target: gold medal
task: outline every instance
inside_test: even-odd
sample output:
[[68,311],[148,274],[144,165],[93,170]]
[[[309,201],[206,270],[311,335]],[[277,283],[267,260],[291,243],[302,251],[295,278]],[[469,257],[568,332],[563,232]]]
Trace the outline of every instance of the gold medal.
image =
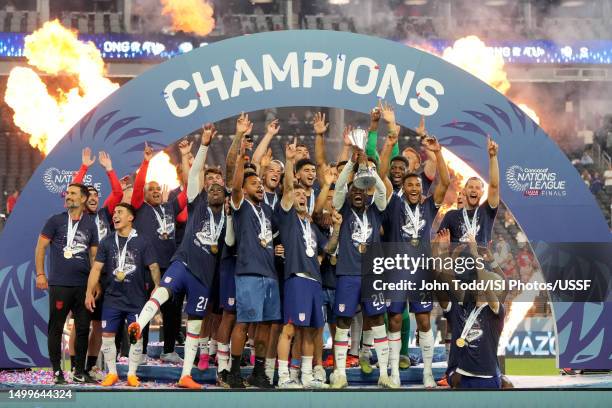
[[211,253],[213,254],[217,254],[218,252],[218,246],[217,244],[213,244],[212,246],[211,244],[210,250],[211,248]]
[[64,253],[64,258],[67,259],[71,259],[73,256],[73,254],[71,250],[65,250]]
[[358,247],[358,251],[362,254],[366,253],[367,247],[368,246],[364,243],[360,243]]
[[169,236],[167,233],[162,233],[160,237],[163,240],[168,240]]
[[466,344],[466,340],[463,338],[461,337],[457,339],[456,342],[457,347],[461,348],[465,346]]
[[411,244],[413,247],[417,247],[419,244],[419,240],[418,238],[415,238],[411,239]]
[[121,282],[124,280],[126,275],[125,272],[121,271],[117,271],[115,275],[118,281]]
[[265,239],[261,239],[260,241],[260,245],[264,248],[268,247],[267,246],[267,240]]
[[329,261],[331,265],[335,266],[337,263],[337,256],[333,255],[330,257],[330,261]]

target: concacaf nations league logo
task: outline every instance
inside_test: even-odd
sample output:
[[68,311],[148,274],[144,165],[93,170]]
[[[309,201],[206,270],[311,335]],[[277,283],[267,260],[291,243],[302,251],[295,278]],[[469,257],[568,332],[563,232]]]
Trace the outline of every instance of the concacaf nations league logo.
[[518,192],[522,192],[524,196],[566,196],[566,191],[565,187],[566,181],[558,179],[556,172],[552,172],[547,168],[526,168],[516,165],[512,165],[506,170],[505,177],[509,188],[514,191]]
[[[43,173],[43,183],[50,192],[54,194],[60,194],[64,192],[72,181],[75,172],[72,170],[61,170],[54,167],[50,167]],[[101,183],[93,183],[93,177],[88,174],[83,178],[83,183],[87,185],[93,185],[99,192],[101,187]]]

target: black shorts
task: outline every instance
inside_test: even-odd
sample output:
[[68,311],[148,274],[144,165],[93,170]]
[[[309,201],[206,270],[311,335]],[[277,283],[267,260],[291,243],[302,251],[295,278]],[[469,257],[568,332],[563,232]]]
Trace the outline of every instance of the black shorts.
[[101,321],[102,319],[102,309],[104,297],[103,293],[96,301],[95,306],[93,313],[91,313],[91,320],[94,321]]

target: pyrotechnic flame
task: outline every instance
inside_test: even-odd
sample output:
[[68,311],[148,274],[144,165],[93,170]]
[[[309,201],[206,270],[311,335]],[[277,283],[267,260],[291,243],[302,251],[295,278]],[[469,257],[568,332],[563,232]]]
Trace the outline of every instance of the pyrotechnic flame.
[[104,77],[105,69],[100,52],[92,42],[85,43],[78,40],[76,33],[65,28],[56,20],[45,23],[40,29],[25,37],[24,53],[30,65],[50,75],[65,75],[78,82],[78,86],[67,90],[60,89],[57,96],[52,96],[38,74],[30,68],[16,67],[10,73],[4,100],[15,112],[13,117],[15,125],[30,135],[30,144],[47,154],[75,123],[102,100],[120,86]]
[[540,119],[536,112],[528,106],[525,104],[520,103],[517,106],[530,117],[533,121],[539,125],[540,123]]
[[160,0],[163,7],[162,14],[170,16],[172,20],[172,29],[175,31],[180,31],[192,33],[202,36],[208,35],[215,28],[215,21],[213,17],[213,6],[206,0]]
[[171,190],[177,188],[179,185],[175,166],[171,163],[170,158],[166,153],[162,151],[155,155],[150,161],[147,173],[146,182],[154,181],[158,183],[163,187],[165,185]]

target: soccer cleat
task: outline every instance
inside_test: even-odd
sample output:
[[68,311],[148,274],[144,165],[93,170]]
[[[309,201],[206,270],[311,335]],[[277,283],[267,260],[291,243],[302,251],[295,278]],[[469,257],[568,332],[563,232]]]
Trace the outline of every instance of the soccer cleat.
[[341,374],[340,372],[334,371],[330,376],[330,387],[333,389],[340,389],[348,387],[348,383],[346,375]]
[[432,373],[431,372],[427,373],[424,372],[423,375],[423,384],[425,387],[426,388],[435,388],[438,386],[437,385]]
[[395,372],[396,373],[392,373],[391,377],[391,381],[397,386],[394,388],[400,388],[401,386],[401,380],[399,372]]
[[191,375],[186,375],[181,377],[178,383],[178,386],[182,388],[193,389],[201,389],[203,388],[201,384],[196,383],[193,379]]
[[240,373],[235,373],[237,374],[230,372],[226,375],[226,382],[229,387],[229,388],[236,389],[241,389],[246,388],[246,386],[244,380],[240,375]]
[[136,344],[136,343],[141,337],[141,328],[138,322],[132,322],[128,327],[128,334],[129,340],[131,345]]
[[87,373],[83,372],[81,373],[74,373],[72,380],[74,383],[87,384],[94,384],[98,382]]
[[441,379],[436,382],[437,385],[441,387],[449,387],[448,378],[446,374],[444,374],[444,375]]
[[229,373],[230,372],[226,370],[222,370],[222,371],[217,373],[216,384],[218,386],[224,388],[230,388],[230,386],[227,381],[227,377]]
[[63,372],[61,370],[59,371],[54,372],[54,384],[57,385],[63,385],[67,383],[67,381],[65,380]]
[[137,376],[135,375],[128,375],[127,378],[127,385],[133,387],[138,387],[141,385],[139,380]]
[[394,383],[392,379],[387,375],[381,375],[379,378],[378,382],[378,386],[382,388],[386,388],[390,389],[395,388],[399,388],[399,385]]
[[409,356],[401,355],[400,356],[399,367],[402,371],[403,370],[410,368],[411,364]]
[[568,375],[573,376],[577,374],[573,369],[569,368],[564,368],[560,370],[560,374],[563,375]]
[[334,358],[333,354],[329,354],[326,359],[323,363],[323,366],[326,368],[333,368],[334,366]]
[[264,389],[273,389],[274,387],[270,382],[270,380],[265,373],[252,373],[247,379],[247,383],[249,386]]
[[95,366],[94,365],[88,373],[91,377],[97,381],[102,381],[105,377],[104,373],[99,367]]
[[313,373],[314,379],[323,383],[326,383],[327,379],[326,371],[323,367],[323,366],[318,365],[313,368]]
[[359,361],[359,365],[361,369],[361,371],[365,374],[371,374],[373,370],[372,366],[370,362],[370,358],[369,353],[364,353],[360,352]]
[[346,368],[350,368],[359,366],[360,364],[359,357],[348,354],[346,358]]
[[302,388],[302,386],[288,376],[283,376],[279,378],[277,389],[298,389]]
[[207,370],[209,367],[210,360],[208,354],[200,354],[198,363],[197,364],[197,368],[202,371]]
[[118,382],[119,380],[119,378],[117,374],[113,374],[109,373],[110,374],[107,374],[103,381],[102,380],[101,386],[108,387],[108,386],[112,386]]
[[160,359],[162,362],[175,364],[182,365],[183,363],[183,359],[175,352],[177,351],[174,351],[170,353],[163,353],[160,355]]

